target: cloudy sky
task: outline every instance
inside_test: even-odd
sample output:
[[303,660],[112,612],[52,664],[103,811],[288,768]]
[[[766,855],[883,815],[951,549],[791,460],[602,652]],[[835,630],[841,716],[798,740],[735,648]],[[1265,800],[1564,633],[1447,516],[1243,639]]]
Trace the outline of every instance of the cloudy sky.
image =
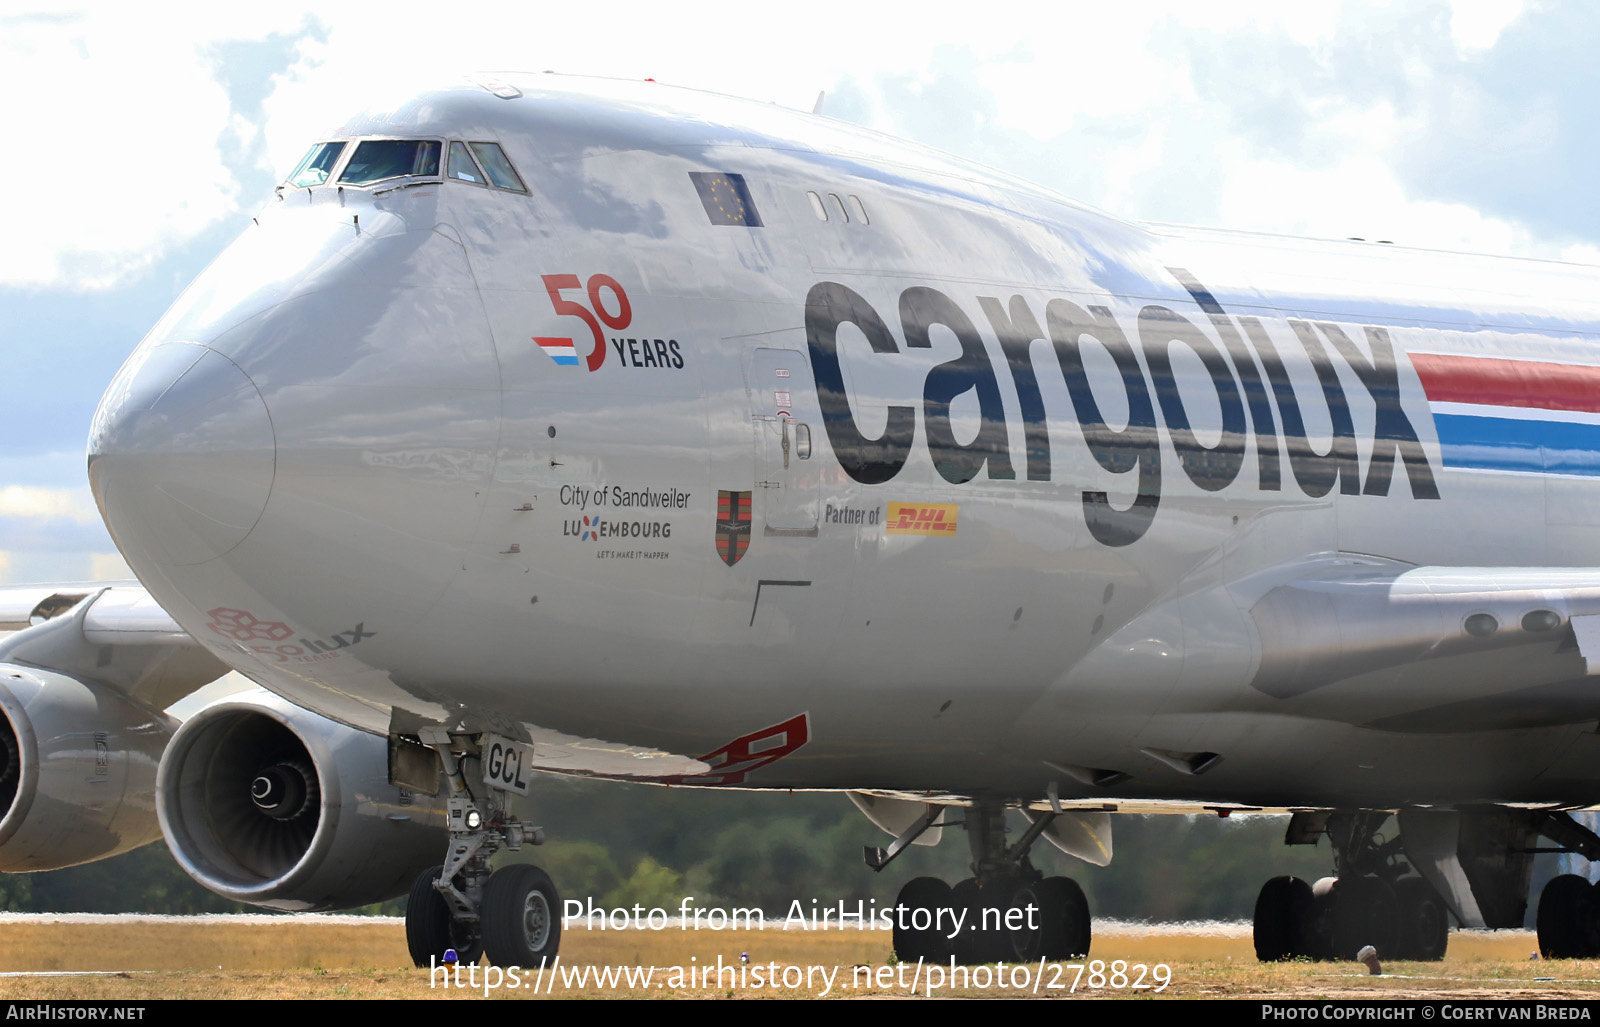
[[649,2],[482,4],[150,4],[35,8],[0,0],[0,121],[13,158],[0,258],[0,583],[127,575],[97,517],[83,477],[83,444],[95,402],[118,365],[184,286],[235,235],[305,148],[378,82],[439,70],[544,70],[654,79],[808,109],[825,90],[824,112],[999,166],[1126,217],[1600,262],[1600,204],[1594,198],[1600,134],[1591,129],[1600,93],[1600,7],[1586,3],[1438,0],[1388,4],[1194,4],[962,3],[781,5]]

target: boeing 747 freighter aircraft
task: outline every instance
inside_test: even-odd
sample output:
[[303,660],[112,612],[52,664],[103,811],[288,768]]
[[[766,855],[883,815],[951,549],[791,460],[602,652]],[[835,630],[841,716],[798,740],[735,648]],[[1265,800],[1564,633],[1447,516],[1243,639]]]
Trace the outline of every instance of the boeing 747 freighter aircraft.
[[[526,967],[557,952],[557,886],[526,863],[490,872],[490,855],[542,841],[517,797],[539,771],[712,787],[842,789],[893,842],[867,853],[875,869],[959,819],[972,853],[972,877],[906,883],[894,935],[901,959],[1057,959],[1087,950],[1090,914],[1078,885],[1034,870],[1028,850],[1041,839],[1094,864],[1111,859],[1113,812],[1291,810],[1290,844],[1329,839],[1335,877],[1266,881],[1254,917],[1258,955],[1440,957],[1449,925],[1520,926],[1536,847],[1600,856],[1600,841],[1565,812],[1600,799],[1600,269],[1126,222],[984,168],[817,116],[664,86],[537,75],[474,79],[398,96],[328,127],[244,232],[145,338],[107,389],[89,436],[89,478],[107,525],[144,587],[0,592],[0,709],[5,715],[0,867],[19,872],[88,862],[164,836],[185,869],[221,895],[282,909],[336,909],[411,890],[407,936],[419,964],[450,947]],[[1539,942],[1550,955],[1600,955],[1600,895],[1571,875],[1544,890]],[[258,685],[175,722],[170,704],[231,669]],[[1008,838],[1008,808],[1032,825]]]

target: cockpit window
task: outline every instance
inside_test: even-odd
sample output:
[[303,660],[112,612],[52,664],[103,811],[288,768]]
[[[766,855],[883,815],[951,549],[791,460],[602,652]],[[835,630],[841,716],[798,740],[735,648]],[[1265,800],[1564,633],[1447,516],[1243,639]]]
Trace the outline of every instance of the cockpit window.
[[454,141],[450,144],[448,172],[449,178],[483,184],[483,175],[468,152],[467,147],[462,142]]
[[499,188],[526,193],[526,188],[500,146],[492,142],[470,142],[469,146],[478,159],[493,185]]
[[359,143],[339,179],[342,184],[363,185],[405,176],[434,176],[439,173],[441,142],[434,140],[368,140]]
[[323,184],[328,178],[346,146],[345,142],[325,142],[314,145],[291,173],[288,179],[290,185],[296,187],[310,187]]

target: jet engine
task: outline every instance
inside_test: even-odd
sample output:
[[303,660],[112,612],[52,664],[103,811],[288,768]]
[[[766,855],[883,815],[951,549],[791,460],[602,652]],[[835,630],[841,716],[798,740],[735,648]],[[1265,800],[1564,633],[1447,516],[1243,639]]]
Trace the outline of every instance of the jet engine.
[[439,863],[447,848],[443,802],[388,783],[388,740],[322,718],[259,688],[219,700],[190,717],[174,735],[161,762],[155,790],[161,825],[175,858],[200,884],[230,899],[283,910],[328,910],[364,905],[406,893],[422,870]]
[[154,792],[158,763],[176,722],[137,703],[110,686],[35,667],[0,662],[0,810],[0,872],[48,871],[109,857],[157,840],[161,833],[155,809]]

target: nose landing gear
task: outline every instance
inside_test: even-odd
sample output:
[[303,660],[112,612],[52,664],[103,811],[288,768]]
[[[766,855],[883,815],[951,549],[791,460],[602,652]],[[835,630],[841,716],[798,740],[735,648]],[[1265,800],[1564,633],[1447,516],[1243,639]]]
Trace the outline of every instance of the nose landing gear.
[[542,844],[543,828],[525,826],[509,809],[510,793],[485,781],[480,773],[470,780],[463,767],[482,759],[479,739],[468,735],[453,735],[442,729],[427,729],[419,734],[421,741],[436,752],[444,765],[450,838],[445,864],[425,871],[413,885],[406,913],[407,944],[415,966],[433,967],[447,948],[454,948],[460,961],[471,964],[486,953],[494,965],[532,967],[554,960],[560,945],[560,898],[548,874],[537,866],[514,864],[490,871],[490,858],[502,848],[517,852],[525,843]]

